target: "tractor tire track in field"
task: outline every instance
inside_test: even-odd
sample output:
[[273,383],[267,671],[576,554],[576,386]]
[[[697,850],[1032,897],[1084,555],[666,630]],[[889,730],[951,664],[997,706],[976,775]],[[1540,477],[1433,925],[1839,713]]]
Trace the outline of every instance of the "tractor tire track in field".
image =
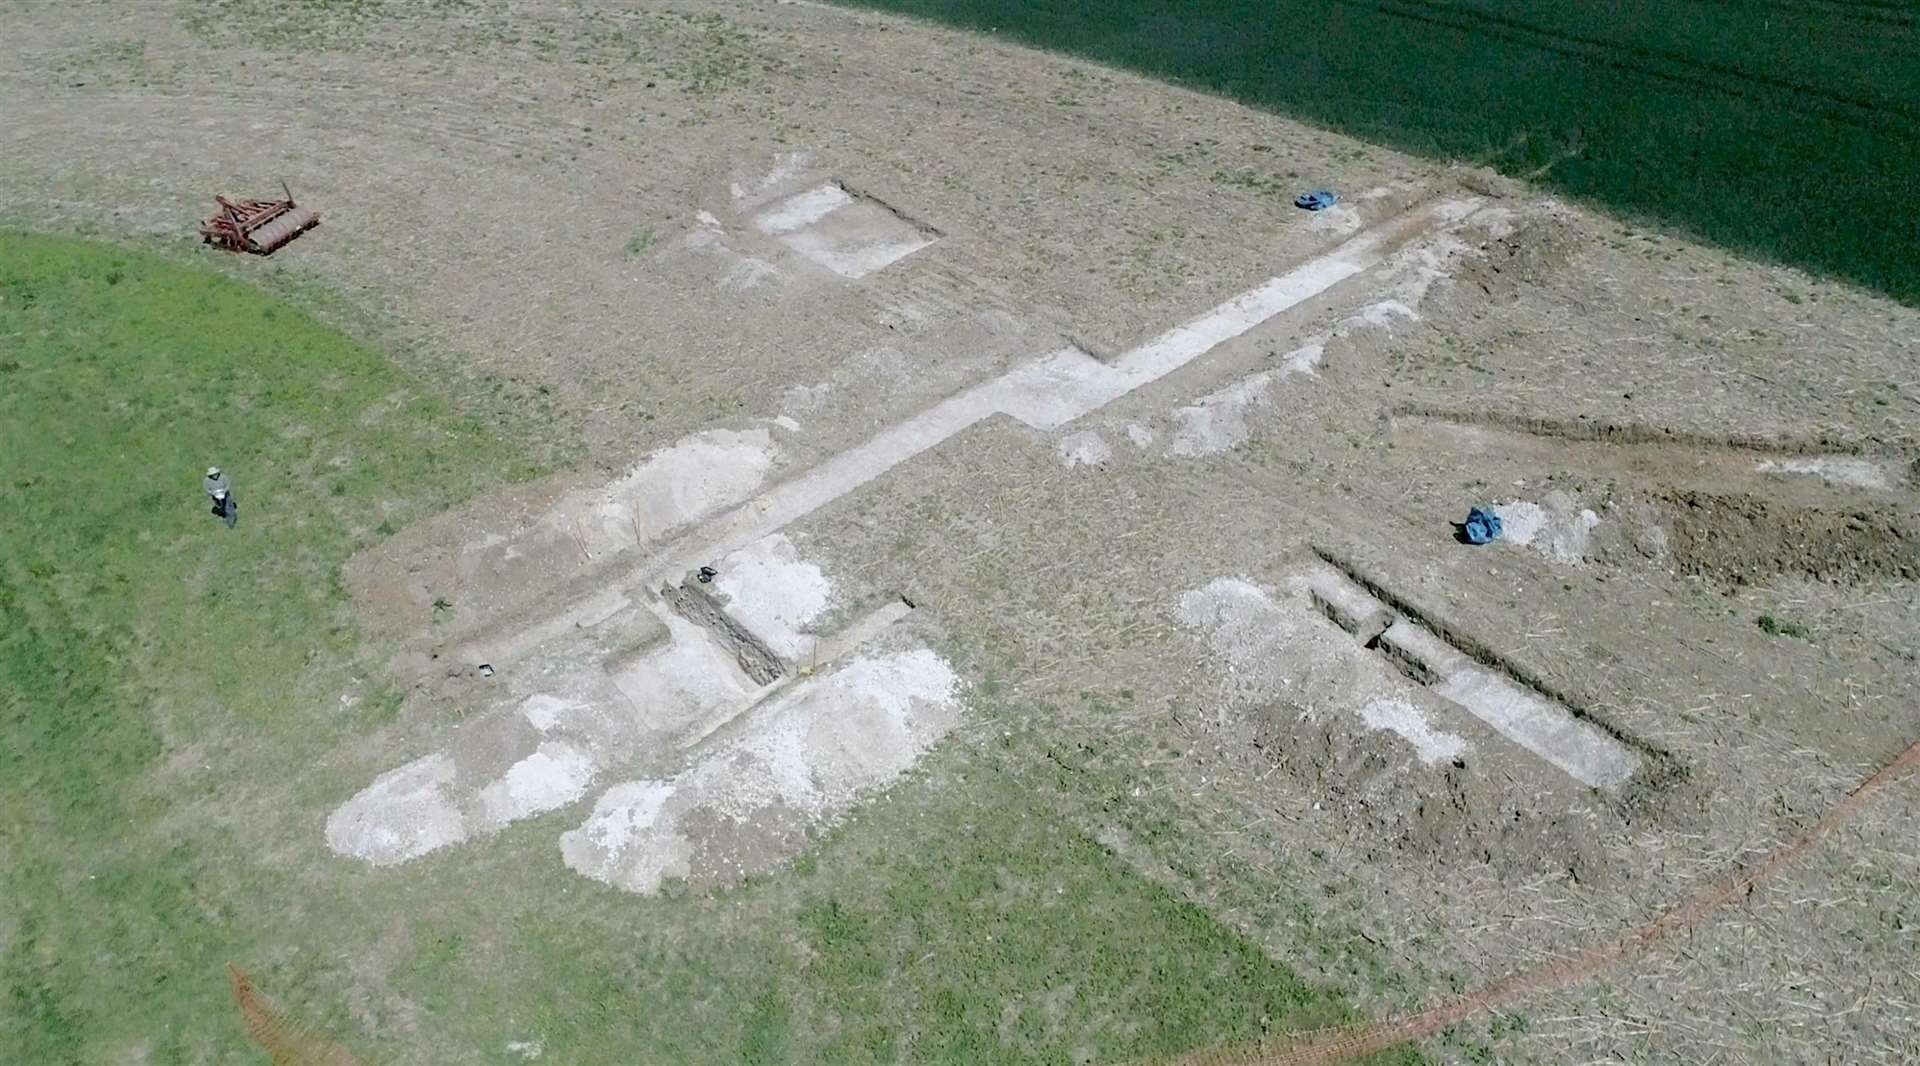
[[[1718,74],[1797,94],[1818,98],[1837,104],[1871,110],[1891,110],[1910,118],[1920,117],[1920,110],[1897,99],[1880,99],[1835,91],[1816,85],[1753,71],[1737,65],[1712,61],[1669,49],[1651,47],[1613,38],[1559,30],[1515,17],[1461,7],[1453,0],[1377,0],[1384,5],[1416,9],[1465,20],[1486,23],[1566,44],[1622,53],[1644,61],[1669,63],[1678,67]],[[1913,23],[1909,20],[1896,24],[1911,30]],[[1784,7],[1784,0],[1765,0],[1771,4]]]
[[[1848,0],[1757,0],[1759,5],[1782,12],[1789,16],[1801,16],[1809,9],[1860,22],[1893,29],[1911,31],[1915,25],[1914,17],[1910,9],[1898,4],[1855,3]],[[1735,3],[1730,0],[1698,0],[1713,7],[1746,9],[1746,3]]]
[[1447,4],[1409,0],[1336,0],[1346,5],[1375,11],[1386,16],[1438,26],[1469,34],[1531,47],[1684,86],[1755,101],[1787,99],[1814,102],[1816,107],[1791,107],[1794,111],[1835,120],[1865,129],[1909,132],[1920,128],[1920,108],[1829,91],[1787,80],[1613,41],[1545,29],[1510,18],[1465,10]]
[[1648,949],[1673,934],[1699,925],[1724,906],[1749,897],[1754,889],[1805,854],[1838,827],[1851,819],[1874,797],[1920,766],[1920,741],[1915,741],[1835,804],[1819,821],[1800,835],[1777,846],[1758,863],[1676,905],[1632,932],[1571,958],[1503,978],[1479,990],[1426,1010],[1376,1023],[1295,1033],[1289,1044],[1262,1052],[1205,1052],[1178,1060],[1178,1066],[1319,1066],[1348,1061],[1431,1036],[1468,1018],[1502,1007],[1540,991],[1578,982]]

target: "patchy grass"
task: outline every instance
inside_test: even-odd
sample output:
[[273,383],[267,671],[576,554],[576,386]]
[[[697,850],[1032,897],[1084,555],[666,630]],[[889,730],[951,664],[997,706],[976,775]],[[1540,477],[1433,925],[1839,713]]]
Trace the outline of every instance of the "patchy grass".
[[1291,200],[1304,190],[1299,186],[1297,172],[1290,172],[1284,177],[1247,170],[1235,172],[1216,170],[1210,177],[1211,181],[1218,184],[1240,188],[1263,195]]
[[675,67],[675,76],[684,91],[698,95],[714,94],[746,85],[751,80],[761,61],[753,46],[753,37],[719,14],[686,15],[682,33],[691,41],[690,55]]
[[626,251],[629,257],[641,257],[656,243],[656,235],[653,230],[649,229],[640,232],[630,239],[626,247]]
[[[224,966],[237,961],[280,1008],[370,1062],[517,1062],[516,1043],[557,1062],[1048,1062],[1153,1058],[1347,1018],[1346,1008],[1183,898],[1141,877],[1061,814],[1052,786],[991,746],[950,745],[920,774],[828,835],[791,870],[720,895],[640,899],[578,878],[563,869],[554,838],[581,813],[567,810],[517,825],[489,841],[384,871],[331,857],[320,836],[325,813],[364,783],[335,753],[392,737],[404,695],[379,681],[383,649],[362,647],[338,577],[345,558],[387,531],[506,479],[535,475],[504,393],[457,411],[372,351],[258,289],[165,259],[75,240],[0,233],[0,722],[0,1037],[10,1062],[256,1062],[228,994]],[[229,532],[202,504],[199,476],[213,462],[230,472],[242,514]]]
[[[1148,1061],[1220,1043],[1251,1044],[1267,1034],[1348,1019],[1340,1000],[1306,983],[1193,904],[1144,879],[1057,813],[988,753],[962,745],[936,755],[933,766],[833,831],[787,872],[714,897],[641,899],[585,882],[568,882],[555,856],[513,859],[497,854],[459,877],[499,888],[476,896],[478,912],[440,919],[470,930],[508,929],[507,942],[453,952],[427,949],[408,979],[408,994],[433,1003],[452,993],[461,1046],[487,1046],[510,1038],[564,1049],[567,1062],[624,1062],[643,1047],[650,1062],[1032,1063]],[[533,882],[572,889],[543,903]],[[558,823],[523,835],[550,844]],[[1377,1061],[1417,1061],[1406,1049]]]
[[1548,185],[1728,246],[1876,287],[1910,303],[1920,301],[1920,215],[1912,210],[1913,190],[1920,181],[1920,53],[1911,46],[1915,15],[1909,6],[1877,3],[1805,5],[1768,11],[1705,0],[1619,6],[1556,0],[1509,6],[1470,0],[1390,0],[1366,5],[1283,0],[1123,0],[1094,4],[1060,0],[841,0],[859,6],[915,15],[1109,63],[1302,118],[1351,135],[1444,159],[1489,159],[1510,175],[1545,171]]
[[1760,614],[1756,620],[1756,625],[1762,632],[1772,636],[1781,636],[1805,640],[1811,637],[1811,631],[1805,626],[1790,620],[1769,614]]

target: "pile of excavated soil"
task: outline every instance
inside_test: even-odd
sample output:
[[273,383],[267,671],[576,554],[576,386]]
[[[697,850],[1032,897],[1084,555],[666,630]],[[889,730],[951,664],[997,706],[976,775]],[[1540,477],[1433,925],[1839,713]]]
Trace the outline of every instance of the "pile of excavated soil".
[[[1370,703],[1359,716],[1315,710],[1281,701],[1260,710],[1252,751],[1307,790],[1315,802],[1338,812],[1361,859],[1391,861],[1405,853],[1453,862],[1479,862],[1503,874],[1566,873],[1587,884],[1598,883],[1608,876],[1600,832],[1612,821],[1610,815],[1569,803],[1565,794],[1525,787],[1500,767],[1475,755],[1460,738],[1437,732],[1429,715],[1420,724],[1433,740],[1416,748],[1421,760],[1409,766],[1407,744],[1369,722],[1386,708]],[[1445,755],[1428,766],[1424,758],[1429,753]]]
[[1535,285],[1563,268],[1577,243],[1563,219],[1551,214],[1532,214],[1508,231],[1492,235],[1480,246],[1481,255],[1464,257],[1454,274],[1456,285],[1478,291],[1483,298],[1490,298],[1497,303],[1513,300],[1521,289]]
[[1488,864],[1502,873],[1567,873],[1591,883],[1605,876],[1598,826],[1607,815],[1586,808],[1576,787],[1554,785],[1543,770],[1506,761],[1529,758],[1503,745],[1463,710],[1442,719],[1381,658],[1311,610],[1300,587],[1275,594],[1242,578],[1220,578],[1180,596],[1175,617],[1204,639],[1214,680],[1216,712],[1201,719],[1224,749],[1282,771],[1288,780],[1272,787],[1291,788],[1342,814],[1351,845],[1363,856],[1389,861],[1399,853]]
[[1676,571],[1733,587],[1760,584],[1783,575],[1803,576],[1830,583],[1844,584],[1876,579],[1920,580],[1920,522],[1910,510],[1885,505],[1850,508],[1806,507],[1744,493],[1721,494],[1692,490],[1662,490],[1626,497],[1617,506],[1646,532],[1658,530],[1641,549],[1642,554],[1662,555]]

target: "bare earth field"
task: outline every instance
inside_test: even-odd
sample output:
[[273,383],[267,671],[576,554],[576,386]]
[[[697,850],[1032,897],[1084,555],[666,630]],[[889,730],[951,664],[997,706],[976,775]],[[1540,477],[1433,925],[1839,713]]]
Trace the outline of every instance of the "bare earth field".
[[[380,540],[343,574],[373,658],[407,696],[396,719],[328,753],[292,785],[266,848],[322,851],[309,877],[399,893],[417,876],[482,890],[492,866],[538,855],[556,908],[570,887],[669,897],[787,876],[825,830],[893,802],[910,772],[964,778],[962,753],[999,743],[1073,826],[1372,1017],[1393,1015],[1620,936],[1798,832],[1920,734],[1920,310],[1623,224],[1462,162],[1444,167],[1116,72],[898,20],[803,3],[233,3],[11,4],[0,18],[0,222],[174,248],[220,192],[260,196],[284,179],[324,222],[268,261],[219,259],[232,273],[330,293],[409,370],[463,389],[508,387],[543,397],[585,458],[571,471],[490,494]],[[1422,1051],[1443,1062],[1908,1062],[1920,1057],[1919,789],[1896,786],[1799,863],[1687,933]],[[1507,536],[1472,548],[1453,527],[1477,503],[1498,508]],[[1336,917],[1359,941],[1303,944],[1305,915]],[[356,1036],[407,1044],[406,1025],[375,1013]],[[1296,211],[1294,193],[1338,188],[1335,210]]]

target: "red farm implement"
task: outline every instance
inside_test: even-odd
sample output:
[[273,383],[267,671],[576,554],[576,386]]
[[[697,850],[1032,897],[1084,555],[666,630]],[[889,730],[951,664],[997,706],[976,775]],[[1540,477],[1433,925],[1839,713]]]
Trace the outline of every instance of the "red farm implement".
[[319,213],[296,205],[289,191],[283,183],[286,198],[278,200],[249,200],[231,201],[222,196],[215,196],[221,212],[202,223],[200,231],[204,242],[230,250],[269,255],[319,223]]

